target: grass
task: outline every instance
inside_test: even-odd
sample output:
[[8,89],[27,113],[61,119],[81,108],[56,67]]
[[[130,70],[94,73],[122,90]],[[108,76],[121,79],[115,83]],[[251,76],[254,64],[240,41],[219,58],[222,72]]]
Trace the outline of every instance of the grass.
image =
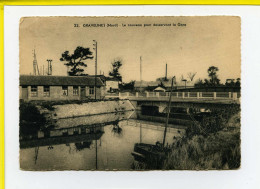
[[[241,166],[240,131],[240,112],[231,111],[228,117],[226,112],[224,112],[226,117],[220,114],[221,120],[216,123],[221,126],[218,131],[212,130],[210,128],[206,128],[207,134],[199,133],[196,129],[190,132],[188,136],[177,140],[171,147],[171,151],[168,156],[162,168],[167,170],[171,169],[184,170],[224,170],[237,169]],[[212,124],[206,124],[207,126]]]
[[236,169],[240,167],[240,129],[238,128],[231,131],[222,131],[215,133],[210,134],[207,136],[200,135],[196,135],[191,138],[186,138],[180,139],[172,145],[172,150],[168,156],[166,160],[162,169],[193,170],[213,170],[232,169]]
[[136,170],[149,170],[153,169],[166,170],[231,170],[240,168],[241,163],[240,134],[240,107],[235,106],[221,110],[212,110],[210,116],[206,117],[202,122],[195,124],[187,129],[184,137],[176,139],[170,147],[170,151],[167,155],[166,159],[161,167],[155,167],[152,162],[144,164],[135,162],[132,168]]

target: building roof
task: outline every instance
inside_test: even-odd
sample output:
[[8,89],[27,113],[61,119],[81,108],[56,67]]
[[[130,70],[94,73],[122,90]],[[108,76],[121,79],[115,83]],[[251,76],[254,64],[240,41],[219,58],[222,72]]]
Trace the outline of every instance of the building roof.
[[147,86],[153,87],[151,86],[156,87],[162,82],[158,81],[141,81],[143,82],[139,81],[135,81],[134,87],[149,87]]
[[157,86],[159,87],[157,87],[152,91],[166,91],[163,87]]
[[[84,76],[43,76],[25,75],[21,75],[20,78],[20,85],[34,85],[41,86],[45,85],[54,86],[94,86],[95,84],[95,79],[94,77]],[[102,86],[104,85],[100,78],[98,76],[96,79],[96,86]]]
[[120,81],[116,78],[108,77],[106,77],[106,81],[115,81],[119,82]]
[[[97,77],[100,77],[102,81],[118,81],[119,83],[120,80],[116,78],[102,75],[97,75]],[[87,75],[90,77],[95,77],[95,75]]]

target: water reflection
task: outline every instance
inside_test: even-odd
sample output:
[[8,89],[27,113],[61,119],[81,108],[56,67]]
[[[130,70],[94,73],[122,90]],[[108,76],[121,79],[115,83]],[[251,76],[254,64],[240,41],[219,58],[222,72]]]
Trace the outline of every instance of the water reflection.
[[[134,112],[126,112],[118,114],[107,114],[74,118],[57,120],[53,128],[45,130],[39,130],[37,134],[25,135],[20,136],[20,167],[25,170],[88,170],[92,169],[105,170],[111,170],[115,169],[122,170],[129,170],[134,159],[131,154],[134,148],[135,143],[140,142],[141,139],[143,143],[153,144],[162,140],[163,132],[163,127],[143,121],[133,119],[129,119]],[[169,128],[167,135],[166,141],[170,143],[174,141],[174,136],[176,137],[184,134],[184,130],[181,129]]]

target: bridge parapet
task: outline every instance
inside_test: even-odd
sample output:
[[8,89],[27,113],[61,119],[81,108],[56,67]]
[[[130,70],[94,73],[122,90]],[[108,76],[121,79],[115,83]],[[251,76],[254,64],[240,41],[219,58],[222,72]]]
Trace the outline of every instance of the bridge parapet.
[[[193,99],[204,100],[202,99],[211,100],[231,100],[236,101],[240,99],[240,93],[234,92],[173,92],[172,94],[172,98],[183,99]],[[165,99],[163,100],[169,99],[170,93],[168,92],[142,92],[144,93],[136,92],[135,94],[127,92],[123,93],[119,92],[118,98],[136,98],[134,99],[143,98],[147,98],[147,100],[150,98],[154,99],[156,98],[161,99]]]

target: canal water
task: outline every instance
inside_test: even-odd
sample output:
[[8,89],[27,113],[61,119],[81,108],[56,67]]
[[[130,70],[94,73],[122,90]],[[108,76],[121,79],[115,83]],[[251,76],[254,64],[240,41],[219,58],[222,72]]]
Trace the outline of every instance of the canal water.
[[[150,144],[154,144],[158,141],[162,143],[164,128],[162,123],[150,122],[136,119],[134,112],[130,111],[129,112],[109,114],[64,119],[56,120],[56,124],[55,127],[46,131],[38,131],[35,135],[20,136],[20,168],[23,170],[106,170],[130,170],[135,158],[130,154],[134,149],[134,144],[140,142]],[[175,126],[172,125],[168,130],[166,139],[166,143],[172,144],[175,137],[179,137],[184,135],[185,131],[183,128],[172,128]]]

